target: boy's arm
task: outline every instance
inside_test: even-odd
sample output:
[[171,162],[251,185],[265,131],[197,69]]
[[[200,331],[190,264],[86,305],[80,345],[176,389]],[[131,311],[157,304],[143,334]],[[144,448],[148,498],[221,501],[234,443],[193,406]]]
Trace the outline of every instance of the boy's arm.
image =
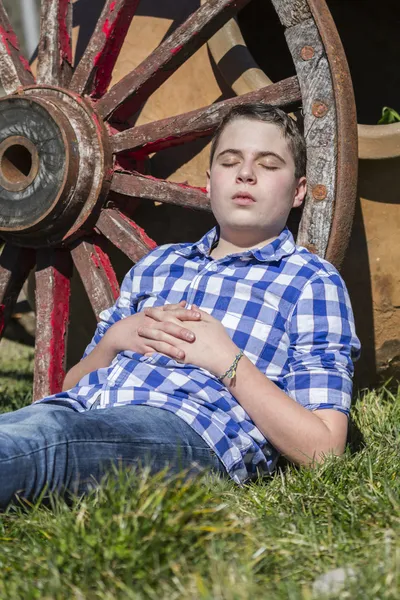
[[330,453],[340,454],[344,451],[347,434],[348,417],[351,401],[353,367],[352,358],[357,359],[359,351],[359,341],[355,334],[352,310],[344,282],[338,274],[333,273],[309,282],[302,292],[288,324],[290,342],[289,353],[289,372],[284,378],[284,391],[267,378],[246,357],[239,362],[235,385],[230,390],[268,440],[289,459],[299,464],[309,464],[323,459],[323,455]]
[[108,367],[116,356],[116,351],[108,342],[107,337],[102,337],[98,344],[96,344],[92,351],[79,362],[70,369],[66,375],[62,387],[62,391],[64,391],[72,388],[87,374],[103,367]]
[[[352,353],[356,359],[359,349],[359,342],[355,334],[352,310],[344,282],[337,273],[331,273],[309,282],[303,290],[292,314],[288,316],[287,333],[289,338],[288,359],[288,371],[283,380],[282,389],[268,378],[245,356],[239,360],[236,377],[232,380],[225,378],[224,382],[239,403],[271,444],[292,461],[301,464],[308,464],[322,459],[322,455],[332,452],[342,454],[345,445],[347,430],[347,418],[351,401],[353,364]],[[186,361],[199,366],[218,376],[230,366],[239,349],[219,321],[201,310],[202,320],[191,327],[196,336],[196,342],[191,349],[184,344],[180,346],[186,351]],[[140,335],[156,344],[159,332],[146,327]],[[156,308],[144,309],[147,314],[157,321],[164,321],[163,311]]]

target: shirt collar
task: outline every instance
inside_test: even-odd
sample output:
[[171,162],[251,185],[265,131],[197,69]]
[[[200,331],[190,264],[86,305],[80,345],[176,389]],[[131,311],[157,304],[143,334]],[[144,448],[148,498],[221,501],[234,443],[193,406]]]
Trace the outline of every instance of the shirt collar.
[[[286,226],[277,238],[271,242],[261,247],[248,250],[230,255],[232,257],[243,257],[254,258],[261,262],[270,262],[278,260],[293,253],[296,247],[292,234]],[[188,244],[176,251],[179,254],[188,257],[197,254],[208,256],[213,245],[219,238],[219,226],[217,225],[209,231],[198,241],[192,244]]]

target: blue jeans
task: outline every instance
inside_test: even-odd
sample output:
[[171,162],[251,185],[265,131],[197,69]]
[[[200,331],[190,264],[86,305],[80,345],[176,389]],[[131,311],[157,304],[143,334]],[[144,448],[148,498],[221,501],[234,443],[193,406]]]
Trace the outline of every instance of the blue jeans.
[[0,415],[0,510],[4,508],[18,496],[33,501],[45,490],[65,496],[70,492],[79,495],[94,487],[113,466],[127,467],[140,464],[150,466],[152,472],[161,471],[167,464],[171,475],[185,469],[190,476],[207,469],[226,475],[226,470],[215,453],[202,438],[178,416],[166,410],[142,405],[134,405],[106,408],[79,413],[66,406],[54,404],[35,404],[16,411]]

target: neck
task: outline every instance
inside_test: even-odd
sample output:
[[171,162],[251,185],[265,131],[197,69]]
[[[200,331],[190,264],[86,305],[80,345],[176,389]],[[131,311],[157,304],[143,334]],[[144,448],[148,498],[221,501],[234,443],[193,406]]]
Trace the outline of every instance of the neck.
[[238,235],[232,236],[228,235],[221,230],[217,246],[210,252],[210,256],[215,259],[223,258],[228,255],[243,252],[247,250],[265,246],[277,238],[279,234],[275,234],[270,233],[266,238],[265,235],[258,236],[253,233],[251,234],[246,234],[246,232],[242,232]]

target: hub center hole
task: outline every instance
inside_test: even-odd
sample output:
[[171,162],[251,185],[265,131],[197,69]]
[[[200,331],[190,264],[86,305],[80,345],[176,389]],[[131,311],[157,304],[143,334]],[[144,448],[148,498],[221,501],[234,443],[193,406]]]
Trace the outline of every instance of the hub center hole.
[[5,179],[6,179],[11,183],[23,182],[30,174],[32,167],[32,153],[24,146],[19,144],[15,144],[6,149],[1,160],[0,168]]

